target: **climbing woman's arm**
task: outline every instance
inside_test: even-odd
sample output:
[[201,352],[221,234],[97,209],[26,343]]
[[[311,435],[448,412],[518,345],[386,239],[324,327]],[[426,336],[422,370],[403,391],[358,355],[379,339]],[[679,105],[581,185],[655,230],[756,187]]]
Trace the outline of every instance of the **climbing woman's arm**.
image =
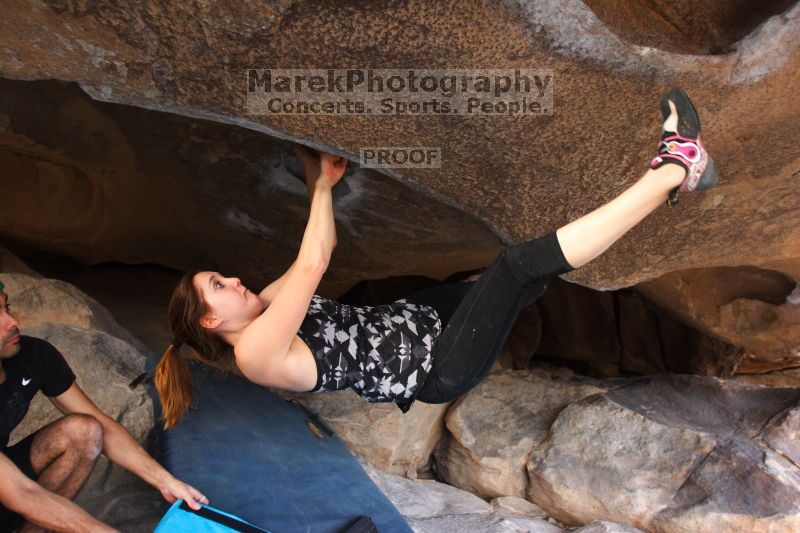
[[285,273],[261,290],[258,296],[265,305],[269,305],[272,301],[280,288],[281,287],[291,271],[296,266],[296,260],[287,270]]
[[333,213],[332,196],[332,185],[324,173],[320,173],[319,177],[314,184],[314,189],[310,209],[309,218],[301,244],[296,262],[308,264],[323,264],[327,267],[333,250],[336,245],[336,238],[335,221]]
[[[307,248],[316,248],[315,244],[321,246],[321,255],[326,256],[326,264],[336,244],[335,220],[333,214],[332,201],[316,201],[318,184],[325,190],[326,184],[330,184],[331,188],[342,178],[346,164],[346,160],[326,154],[321,154],[319,162],[306,152],[298,150],[298,154],[306,160],[307,183],[309,191],[311,206],[309,221],[298,256],[300,261],[302,254],[314,254],[316,250]],[[266,287],[258,294],[266,306],[270,304],[297,262],[296,260],[284,274]]]
[[289,349],[304,319],[311,300],[327,268],[336,241],[332,205],[332,187],[329,180],[322,177],[316,181],[312,200],[309,219],[296,261],[286,273],[270,304],[265,311],[246,328],[235,348],[237,365],[244,375],[252,381],[264,385],[280,386],[286,371]]

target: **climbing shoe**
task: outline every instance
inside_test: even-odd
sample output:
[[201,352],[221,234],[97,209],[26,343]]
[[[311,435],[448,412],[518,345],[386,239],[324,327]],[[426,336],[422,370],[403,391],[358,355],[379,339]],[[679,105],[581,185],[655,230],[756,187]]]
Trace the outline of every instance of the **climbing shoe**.
[[[660,104],[664,121],[661,138],[658,148],[658,155],[651,161],[649,167],[655,169],[667,163],[680,164],[686,171],[686,176],[683,182],[671,191],[666,202],[670,208],[678,203],[678,193],[709,189],[716,184],[718,178],[714,162],[709,156],[700,138],[700,120],[695,108],[688,96],[682,89],[675,87],[670,90]],[[670,106],[670,102],[674,105],[675,113]]]

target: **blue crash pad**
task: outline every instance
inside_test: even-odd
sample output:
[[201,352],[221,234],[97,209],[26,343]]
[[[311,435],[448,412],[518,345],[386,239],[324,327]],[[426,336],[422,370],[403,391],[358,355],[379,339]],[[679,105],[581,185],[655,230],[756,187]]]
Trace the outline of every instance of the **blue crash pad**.
[[[172,474],[202,491],[214,507],[237,516],[261,528],[276,532],[341,533],[362,516],[370,516],[380,533],[410,533],[411,529],[395,507],[374,483],[339,438],[322,433],[323,439],[318,438],[307,425],[310,416],[302,408],[239,376],[227,375],[190,363],[195,410],[189,410],[175,427],[165,430],[156,423],[156,444],[159,460]],[[151,384],[156,421],[161,417],[159,397]],[[158,359],[155,353],[148,361],[149,373]]]

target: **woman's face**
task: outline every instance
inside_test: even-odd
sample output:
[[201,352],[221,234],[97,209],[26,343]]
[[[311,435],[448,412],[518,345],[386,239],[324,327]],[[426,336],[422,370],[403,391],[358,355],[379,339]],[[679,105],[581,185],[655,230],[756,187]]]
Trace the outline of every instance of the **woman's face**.
[[242,284],[238,277],[225,277],[217,272],[204,271],[196,274],[193,280],[194,285],[208,306],[209,310],[202,322],[203,326],[215,329],[220,332],[235,331],[247,326],[253,320],[263,312],[264,305],[261,299]]

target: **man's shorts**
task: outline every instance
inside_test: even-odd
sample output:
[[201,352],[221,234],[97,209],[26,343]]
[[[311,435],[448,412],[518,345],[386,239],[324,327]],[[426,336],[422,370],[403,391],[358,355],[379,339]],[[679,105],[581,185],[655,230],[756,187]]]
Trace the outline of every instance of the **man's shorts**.
[[[38,476],[32,466],[30,460],[30,451],[33,440],[37,433],[35,432],[2,452],[27,476],[31,479],[36,480]],[[8,509],[0,503],[0,532],[8,532],[13,531],[21,526],[24,522],[24,518],[20,515]]]

